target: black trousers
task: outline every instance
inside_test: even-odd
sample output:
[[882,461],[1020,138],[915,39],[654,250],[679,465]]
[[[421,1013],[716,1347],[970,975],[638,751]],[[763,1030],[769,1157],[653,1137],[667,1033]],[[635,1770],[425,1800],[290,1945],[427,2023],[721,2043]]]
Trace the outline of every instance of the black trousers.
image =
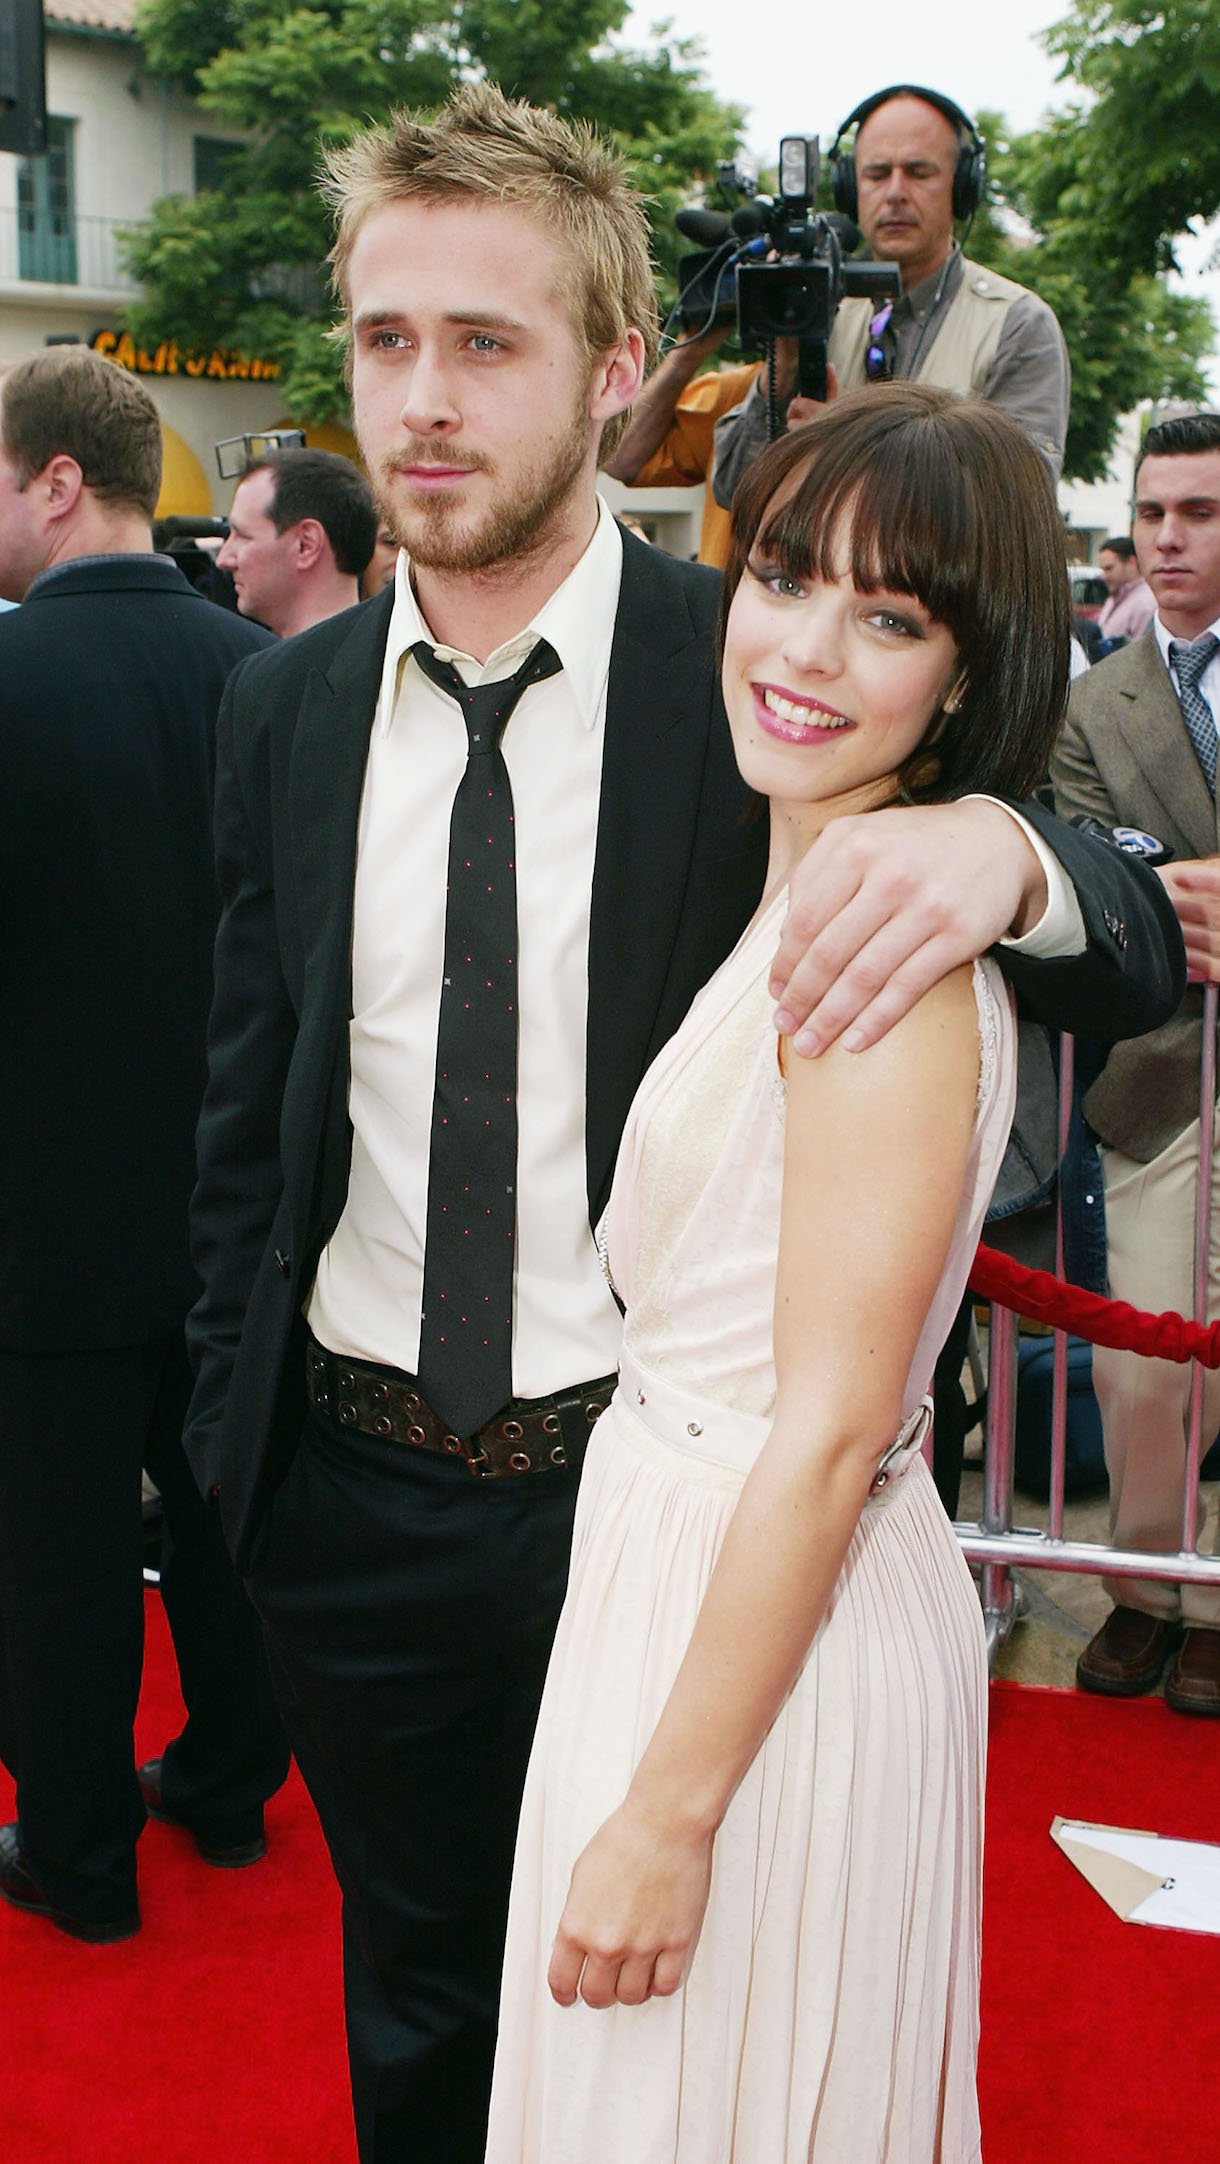
[[297,1456],[276,1498],[250,1587],[264,1620],[291,1741],[319,1813],[343,1893],[346,2010],[356,2126],[362,2164],[482,2164],[509,1883],[521,1790],[552,1638],[565,1591],[578,1475],[565,1469],[515,1481],[478,1483],[459,1464],[358,1434],[311,1415]]
[[146,1468],[162,1494],[166,1532],[161,1588],[189,1717],[181,1734],[165,1747],[162,1784],[167,1803],[220,1841],[249,1839],[261,1826],[263,1804],[284,1780],[289,1761],[257,1618],[225,1552],[217,1520],[195,1487],[180,1444],[192,1379],[180,1334],[138,1347],[43,1355],[0,1352],[0,1756],[16,1780],[20,1837],[48,1893],[83,1920],[105,1925],[129,1915],[136,1903],[136,1842],[146,1820],[135,1774],[133,1728],[143,1657],[141,1468]]

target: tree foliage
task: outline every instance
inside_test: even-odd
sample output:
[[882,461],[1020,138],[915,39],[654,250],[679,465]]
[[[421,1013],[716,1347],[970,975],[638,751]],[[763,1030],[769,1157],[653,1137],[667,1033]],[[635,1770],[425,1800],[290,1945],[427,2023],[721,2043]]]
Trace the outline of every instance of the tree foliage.
[[1120,417],[1147,399],[1200,400],[1206,390],[1201,364],[1212,348],[1215,326],[1206,302],[1170,290],[1160,270],[1132,264],[1101,219],[1081,214],[1082,190],[1078,120],[1072,115],[1055,116],[1038,131],[1009,139],[997,115],[980,116],[988,144],[989,200],[970,238],[971,254],[1037,292],[1054,310],[1064,331],[1072,366],[1072,403],[1065,464],[1065,477],[1092,481],[1105,475]]
[[1220,11],[1215,0],[1075,0],[1070,12],[1045,34],[1045,42],[1078,96],[1034,133],[990,144],[996,203],[1016,216],[992,221],[981,254],[1038,291],[1057,310],[1074,364],[1067,473],[1088,480],[1104,473],[1118,418],[1141,401],[1166,398],[1198,401],[1207,394],[1201,363],[1213,349],[1215,327],[1208,304],[1168,289],[1164,275],[1176,267],[1175,243],[1193,221],[1208,220],[1220,209],[1220,131],[1216,127],[1216,87],[1220,80]]
[[1048,49],[1064,63],[1062,72],[1086,92],[1081,106],[1057,123],[1060,155],[1044,161],[1036,178],[1036,207],[1044,214],[1054,205],[1070,222],[1100,228],[1116,271],[1137,275],[1175,267],[1174,241],[1194,219],[1209,220],[1220,208],[1220,130],[1217,126],[1217,93],[1220,86],[1220,11],[1215,0],[1076,0],[1072,11],[1046,34]]
[[128,311],[129,328],[146,345],[171,335],[188,344],[228,343],[281,361],[285,405],[302,420],[329,419],[346,409],[339,359],[323,335],[333,316],[323,269],[331,232],[315,186],[320,153],[398,105],[434,110],[457,80],[491,77],[509,93],[595,123],[616,137],[643,192],[652,198],[661,279],[673,269],[672,213],[701,175],[732,152],[742,117],[707,88],[695,45],[668,37],[642,52],[612,42],[627,13],[626,0],[363,0],[144,0],[136,21],[149,70],[197,99],[203,110],[247,136],[226,166],[224,190],[163,198],[129,245],[129,264],[145,286],[145,297]]

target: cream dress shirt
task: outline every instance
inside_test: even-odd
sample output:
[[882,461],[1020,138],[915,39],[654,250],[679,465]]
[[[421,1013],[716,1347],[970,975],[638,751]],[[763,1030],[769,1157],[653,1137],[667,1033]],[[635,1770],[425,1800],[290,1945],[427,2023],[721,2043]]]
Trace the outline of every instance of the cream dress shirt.
[[[583,557],[525,630],[480,664],[448,646],[436,647],[471,684],[510,677],[539,636],[550,640],[563,672],[528,689],[511,716],[501,743],[514,797],[519,935],[518,1236],[514,1295],[513,1390],[519,1397],[534,1398],[614,1371],[622,1322],[598,1262],[588,1214],[585,1130],[589,928],[610,656],[621,576],[622,542],[614,521],[600,498],[598,524]],[[350,1027],[352,1167],[345,1209],[322,1255],[305,1314],[316,1337],[327,1347],[414,1373],[418,1362],[429,1152],[443,951],[450,809],[468,754],[461,710],[421,673],[409,650],[421,638],[435,644],[415,600],[405,556],[401,557],[359,819],[353,942],[353,1016]]]

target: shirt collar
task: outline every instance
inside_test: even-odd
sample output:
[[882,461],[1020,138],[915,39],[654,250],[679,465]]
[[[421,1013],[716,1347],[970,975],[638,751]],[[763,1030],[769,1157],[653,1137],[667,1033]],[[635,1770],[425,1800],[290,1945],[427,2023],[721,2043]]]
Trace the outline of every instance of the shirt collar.
[[440,658],[454,660],[471,681],[492,681],[514,672],[539,638],[545,637],[555,649],[582,722],[591,731],[596,725],[602,710],[621,581],[622,536],[604,500],[598,496],[598,519],[592,538],[577,564],[522,631],[496,649],[481,666],[457,648],[436,642],[419,608],[405,551],[400,553],[378,705],[378,729],[385,735],[393,723],[403,659],[420,639],[434,646]]
[[963,274],[961,249],[954,243],[947,259],[930,274],[901,296],[894,310],[922,322],[938,302],[946,303],[954,294]]
[[[1175,637],[1166,630],[1158,611],[1153,620],[1154,633],[1161,657],[1167,669],[1171,668],[1169,649],[1171,640],[1178,643]],[[1220,639],[1220,615],[1211,624],[1205,627],[1203,632],[1196,633],[1195,637],[1204,636],[1208,630]],[[1213,663],[1216,657],[1212,656]]]

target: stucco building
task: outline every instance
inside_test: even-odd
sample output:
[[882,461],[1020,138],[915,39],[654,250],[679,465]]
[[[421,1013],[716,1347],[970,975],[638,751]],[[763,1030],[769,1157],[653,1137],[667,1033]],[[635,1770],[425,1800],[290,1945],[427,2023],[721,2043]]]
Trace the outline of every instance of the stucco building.
[[[215,186],[228,146],[238,138],[188,98],[146,74],[133,26],[135,0],[44,0],[49,145],[44,156],[27,159],[0,153],[0,366],[25,358],[52,339],[75,338],[98,347],[143,376],[161,412],[167,449],[161,512],[203,513],[227,510],[233,483],[220,480],[212,446],[220,439],[289,423],[270,363],[217,349],[187,352],[174,341],[143,354],[120,332],[121,311],[138,290],[123,266],[120,233],[145,219],[157,197]],[[345,430],[310,430],[310,440],[341,451],[355,448]]]

